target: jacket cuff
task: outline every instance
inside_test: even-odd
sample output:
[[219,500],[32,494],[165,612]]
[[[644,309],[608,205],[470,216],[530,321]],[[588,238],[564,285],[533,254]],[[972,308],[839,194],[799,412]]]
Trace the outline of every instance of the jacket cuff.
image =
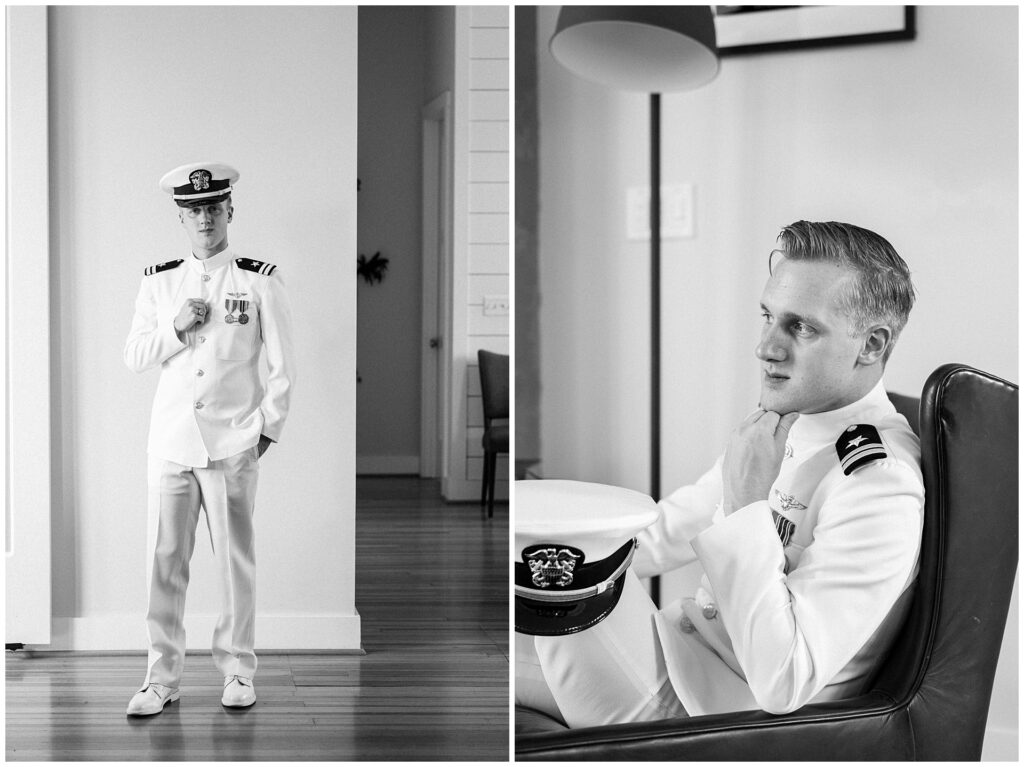
[[752,503],[725,517],[696,536],[691,543],[717,593],[716,579],[720,582],[725,579],[733,582],[742,572],[748,577],[760,577],[754,573],[766,574],[785,567],[785,557],[782,545],[775,527],[769,503],[765,500]]
[[174,327],[174,321],[171,319],[161,326],[160,332],[163,338],[164,348],[168,351],[163,357],[161,361],[168,359],[187,347],[187,343],[183,341]]

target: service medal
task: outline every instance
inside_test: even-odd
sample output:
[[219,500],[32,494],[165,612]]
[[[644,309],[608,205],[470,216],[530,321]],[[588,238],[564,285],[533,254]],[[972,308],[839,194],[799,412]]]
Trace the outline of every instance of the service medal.
[[244,313],[241,313],[238,318],[238,322],[243,325],[247,323],[249,319],[248,315]]
[[224,305],[228,313],[225,318],[225,322],[232,325],[236,320],[232,313],[239,308],[239,306],[242,302],[236,299],[229,299],[225,299]]

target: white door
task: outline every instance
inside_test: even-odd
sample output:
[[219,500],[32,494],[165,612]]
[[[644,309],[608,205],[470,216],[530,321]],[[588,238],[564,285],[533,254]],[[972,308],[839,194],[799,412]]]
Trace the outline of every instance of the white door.
[[7,188],[18,192],[7,196],[7,219],[5,306],[2,322],[8,372],[3,387],[6,416],[3,469],[5,475],[6,643],[49,644],[51,611],[50,530],[51,495],[50,450],[50,320],[47,71],[47,7],[8,7],[7,11],[8,77],[7,106]]

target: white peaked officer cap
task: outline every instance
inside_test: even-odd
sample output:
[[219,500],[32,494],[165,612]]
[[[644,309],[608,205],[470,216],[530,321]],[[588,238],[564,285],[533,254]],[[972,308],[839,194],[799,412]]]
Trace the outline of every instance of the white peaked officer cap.
[[227,198],[239,177],[238,171],[231,166],[218,162],[201,162],[182,165],[170,171],[163,176],[159,183],[161,189],[170,194],[179,207],[186,207],[216,203]]
[[621,487],[565,480],[531,480],[515,482],[515,629],[520,633],[549,636],[576,633],[597,624],[609,614],[618,602],[625,576],[636,546],[636,535],[655,521],[660,513],[657,504],[647,495]]

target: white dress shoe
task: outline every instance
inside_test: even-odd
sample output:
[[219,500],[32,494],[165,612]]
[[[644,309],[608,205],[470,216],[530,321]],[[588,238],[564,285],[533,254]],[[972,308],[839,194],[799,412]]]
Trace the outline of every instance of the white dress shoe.
[[229,707],[237,707],[242,708],[252,706],[256,700],[256,695],[252,680],[248,678],[235,675],[224,678],[224,689],[222,697],[222,705]]
[[133,716],[148,716],[160,713],[167,704],[178,700],[180,696],[178,689],[158,684],[151,683],[136,693],[129,702],[126,713]]

